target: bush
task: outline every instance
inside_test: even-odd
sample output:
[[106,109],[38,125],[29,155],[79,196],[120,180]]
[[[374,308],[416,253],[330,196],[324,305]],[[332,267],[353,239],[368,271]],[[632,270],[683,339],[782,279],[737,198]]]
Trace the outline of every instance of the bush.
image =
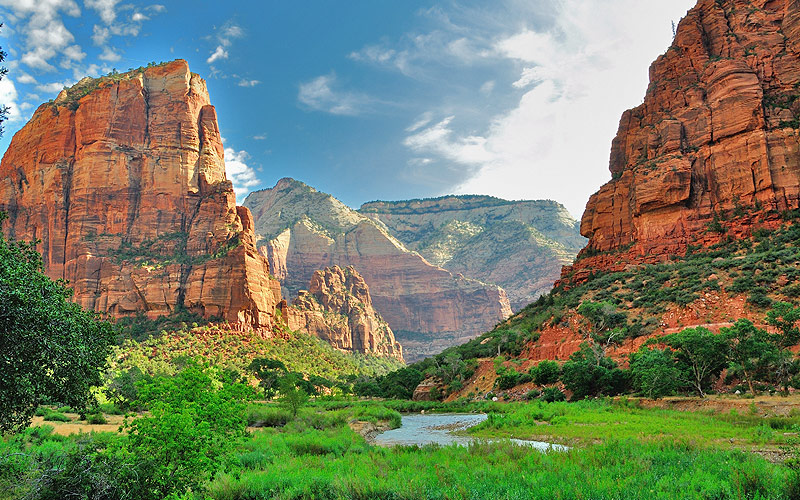
[[541,362],[530,370],[530,374],[537,385],[546,385],[556,383],[559,379],[561,375],[561,368],[557,362],[548,360],[546,360]]
[[56,411],[48,411],[44,416],[44,421],[70,422],[72,420],[63,413]]
[[548,402],[552,402],[565,401],[566,397],[564,393],[559,389],[555,387],[546,387],[542,392],[541,396],[541,400]]
[[643,346],[637,353],[630,354],[630,369],[634,388],[648,397],[657,399],[672,394],[684,385],[680,381],[683,377],[670,350],[649,349]]
[[536,389],[527,392],[525,396],[525,399],[529,401],[533,400],[539,397],[542,393],[542,392]]
[[102,413],[98,411],[94,413],[89,414],[85,417],[88,424],[95,425],[107,424],[108,422]]

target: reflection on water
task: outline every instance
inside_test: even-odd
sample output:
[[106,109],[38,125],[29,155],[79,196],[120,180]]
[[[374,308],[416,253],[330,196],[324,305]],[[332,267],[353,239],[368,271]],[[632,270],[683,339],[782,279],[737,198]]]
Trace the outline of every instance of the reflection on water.
[[[463,430],[476,425],[487,419],[487,415],[483,414],[414,414],[402,416],[401,428],[390,430],[376,436],[375,443],[382,446],[438,444],[444,446],[454,444],[467,446],[470,442],[479,440],[471,436],[454,434],[452,432]],[[544,451],[551,449],[561,451],[570,449],[566,446],[544,442],[510,439],[513,443],[532,447]],[[500,441],[496,439],[480,439],[484,441]]]

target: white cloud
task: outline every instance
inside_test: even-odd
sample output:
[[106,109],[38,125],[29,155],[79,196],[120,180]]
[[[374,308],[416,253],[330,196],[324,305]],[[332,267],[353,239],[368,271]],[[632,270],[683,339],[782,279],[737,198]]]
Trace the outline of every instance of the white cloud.
[[[47,94],[57,94],[66,87],[70,87],[76,82],[72,81],[66,80],[62,82],[54,82],[43,84],[36,85],[36,89]],[[31,99],[30,94],[27,99]]]
[[209,65],[220,59],[228,58],[228,52],[224,49],[222,45],[219,45],[213,53],[208,57],[207,62]]
[[224,148],[226,174],[227,178],[232,182],[237,199],[242,199],[255,187],[261,184],[261,181],[257,178],[255,170],[246,164],[250,157],[246,151],[237,151],[232,148]]
[[102,21],[108,25],[112,24],[116,18],[116,6],[120,0],[84,0],[84,4],[86,7],[97,11]]
[[0,105],[8,106],[8,111],[7,118],[10,123],[20,120],[22,116],[20,112],[21,106],[17,104],[18,94],[13,82],[10,78],[4,77],[0,82]]
[[[16,22],[18,31],[25,34],[20,62],[30,68],[42,71],[55,71],[55,67],[51,64],[50,60],[66,51],[74,42],[74,36],[65,26],[62,20],[62,15],[66,15],[76,17],[80,15],[80,10],[77,4],[72,0],[0,0],[0,6],[5,7]],[[68,64],[73,60],[69,56],[77,56],[80,52],[79,46],[76,52],[73,48],[62,62]]]
[[29,74],[20,71],[16,79],[18,83],[27,84],[36,84],[37,82],[35,78]]
[[639,0],[564,0],[554,4],[553,22],[545,29],[536,29],[523,25],[514,32],[497,35],[489,47],[494,56],[518,66],[517,76],[507,88],[523,92],[514,108],[490,116],[481,132],[462,132],[458,113],[436,111],[440,118],[424,128],[410,132],[403,142],[417,157],[421,155],[460,165],[472,174],[454,189],[460,193],[485,193],[512,199],[550,198],[563,202],[574,215],[580,216],[590,194],[610,178],[608,163],[610,146],[623,111],[640,103],[646,89],[650,62],[669,47],[672,35],[669,20],[680,18],[695,1],[646,2]]
[[240,79],[237,85],[243,87],[252,87],[260,84],[261,83],[259,80],[253,79],[249,80],[245,79]]
[[329,74],[321,76],[299,85],[298,101],[312,109],[338,115],[355,116],[368,111],[373,100],[366,95],[344,91],[337,89],[337,78],[334,72]]
[[103,52],[97,57],[104,61],[112,62],[119,61],[122,57],[117,53],[111,47],[107,46],[103,48]]
[[216,30],[216,37],[219,43],[215,50],[211,53],[207,59],[207,63],[210,64],[222,59],[226,59],[229,57],[229,53],[226,49],[232,45],[233,39],[243,37],[245,33],[243,28],[242,28],[231,21],[228,21]]
[[405,131],[410,133],[415,131],[425,126],[430,123],[433,119],[433,112],[425,112],[416,119],[415,122],[405,129]]
[[135,22],[139,22],[150,19],[149,17],[139,12],[135,12],[131,17],[131,21]]
[[480,88],[480,92],[485,95],[488,95],[492,93],[496,85],[496,81],[492,80],[491,80],[484,82]]
[[267,139],[267,135],[265,134],[259,134],[254,136],[251,138],[258,141],[262,141]]

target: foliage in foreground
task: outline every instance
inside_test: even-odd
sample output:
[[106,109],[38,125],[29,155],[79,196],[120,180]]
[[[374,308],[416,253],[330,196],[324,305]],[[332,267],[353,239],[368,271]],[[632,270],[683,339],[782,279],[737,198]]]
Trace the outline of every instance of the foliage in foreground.
[[[72,290],[67,288],[63,281],[53,281],[44,274],[41,256],[35,249],[35,244],[6,239],[0,230],[0,375],[0,432],[23,428],[29,424],[36,409],[40,404],[57,401],[82,410],[89,404],[90,388],[101,384],[101,373],[114,340],[113,328],[95,313],[86,311],[70,301]],[[5,218],[5,214],[0,212],[0,224]]]

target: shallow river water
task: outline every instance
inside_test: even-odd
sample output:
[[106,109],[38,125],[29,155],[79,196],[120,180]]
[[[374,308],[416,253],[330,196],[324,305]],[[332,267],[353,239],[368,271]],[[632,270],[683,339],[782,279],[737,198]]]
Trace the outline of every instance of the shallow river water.
[[[464,435],[454,434],[455,431],[460,431],[476,425],[487,419],[487,414],[411,414],[402,416],[401,427],[381,433],[375,437],[374,443],[382,446],[438,444],[444,446],[454,444],[465,446],[474,441],[501,441],[497,439],[485,439]],[[566,446],[537,441],[510,439],[510,441],[520,445],[526,445],[544,451],[551,449],[559,451],[568,450]]]

